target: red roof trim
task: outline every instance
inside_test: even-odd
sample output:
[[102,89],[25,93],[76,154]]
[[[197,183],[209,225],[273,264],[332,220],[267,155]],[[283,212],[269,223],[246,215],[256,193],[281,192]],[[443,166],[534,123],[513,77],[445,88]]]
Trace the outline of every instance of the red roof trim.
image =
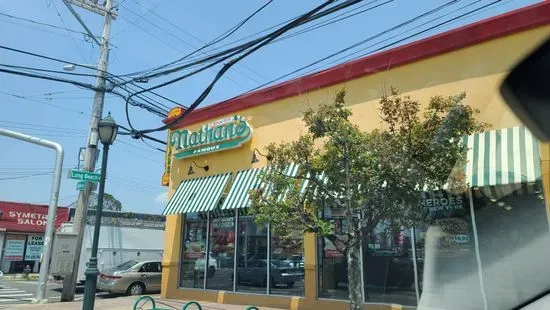
[[477,44],[483,42],[537,27],[550,24],[550,1],[546,1],[467,25],[430,37],[379,53],[341,64],[334,67],[299,78],[291,80],[195,110],[171,128],[179,128],[245,109],[265,104],[285,98],[294,96],[375,73],[381,70],[386,70]]

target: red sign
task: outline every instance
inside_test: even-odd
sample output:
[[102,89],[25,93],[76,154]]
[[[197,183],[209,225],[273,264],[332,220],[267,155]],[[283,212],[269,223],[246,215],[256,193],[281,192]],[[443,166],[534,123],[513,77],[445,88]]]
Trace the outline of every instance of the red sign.
[[[47,223],[48,206],[22,203],[0,201],[0,231],[17,232],[45,232],[46,223]],[[55,225],[56,229],[60,227],[62,223],[68,222],[69,218],[69,209],[65,207],[58,207],[56,211],[56,218]]]

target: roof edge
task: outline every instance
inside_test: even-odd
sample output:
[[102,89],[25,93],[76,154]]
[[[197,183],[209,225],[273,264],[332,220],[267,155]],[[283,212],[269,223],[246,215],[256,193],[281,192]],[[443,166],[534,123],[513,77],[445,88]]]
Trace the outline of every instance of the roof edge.
[[[171,129],[176,129],[188,126],[203,121],[229,114],[233,112],[269,103],[354,79],[422,60],[509,35],[544,25],[550,24],[550,1],[544,1],[454,29],[375,54],[369,55],[359,59],[343,63],[330,68],[287,81],[252,92],[243,94],[233,98],[194,110],[182,120],[172,126]],[[162,120],[165,124],[169,123],[173,117]]]

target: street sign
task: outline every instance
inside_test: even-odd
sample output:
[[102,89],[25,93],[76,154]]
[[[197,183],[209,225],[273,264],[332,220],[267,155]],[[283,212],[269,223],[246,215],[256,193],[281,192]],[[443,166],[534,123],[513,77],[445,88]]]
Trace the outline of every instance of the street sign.
[[81,181],[77,183],[77,190],[81,191],[84,190],[87,182],[85,181]]
[[92,172],[85,171],[71,170],[70,173],[70,179],[74,179],[83,181],[94,182],[99,182],[100,180],[101,174]]

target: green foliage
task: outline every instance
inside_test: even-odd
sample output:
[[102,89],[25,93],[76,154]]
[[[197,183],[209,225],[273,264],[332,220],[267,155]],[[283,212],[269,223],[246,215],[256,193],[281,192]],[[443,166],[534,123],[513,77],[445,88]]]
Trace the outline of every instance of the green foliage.
[[[267,185],[264,190],[253,191],[250,212],[256,216],[256,221],[261,224],[270,223],[277,234],[284,236],[296,231],[317,233],[332,240],[336,239],[333,225],[321,215],[326,208],[342,208],[348,221],[347,237],[343,239],[344,249],[358,242],[362,236],[368,235],[382,221],[397,227],[410,227],[425,215],[420,200],[422,191],[436,189],[447,186],[459,191],[464,185],[464,168],[466,149],[461,140],[463,136],[482,131],[486,125],[475,120],[478,112],[464,103],[465,93],[447,97],[437,96],[432,98],[425,109],[421,111],[420,103],[407,96],[401,96],[393,87],[391,93],[380,100],[379,113],[381,121],[379,129],[366,132],[350,121],[351,111],[345,107],[345,91],[340,91],[332,103],[321,105],[318,109],[305,112],[303,120],[308,130],[295,141],[270,144],[266,149],[273,157],[269,170],[261,175],[262,181]],[[286,175],[283,170],[292,163],[300,164],[300,173],[294,177]],[[302,188],[303,181],[309,182],[309,186]]]
[[[103,210],[118,211],[122,211],[122,203],[118,200],[112,195],[107,193],[104,193],[103,206]],[[89,209],[96,209],[97,205],[97,193],[92,193],[90,196],[88,201],[88,205]]]

